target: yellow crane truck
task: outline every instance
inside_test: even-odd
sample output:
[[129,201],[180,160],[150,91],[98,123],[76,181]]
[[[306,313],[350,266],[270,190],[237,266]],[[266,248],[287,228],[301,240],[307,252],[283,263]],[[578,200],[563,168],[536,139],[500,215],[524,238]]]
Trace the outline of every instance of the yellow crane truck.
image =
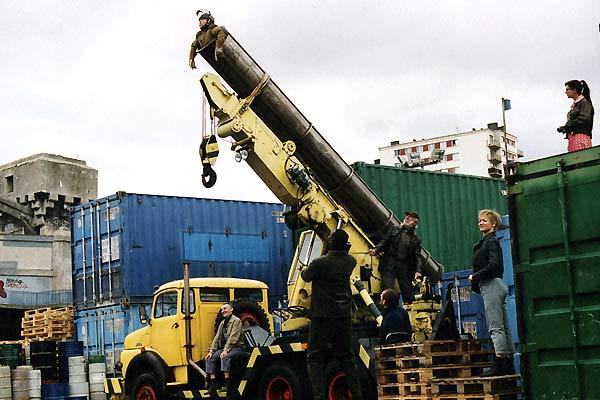
[[[214,333],[219,304],[234,301],[234,311],[247,325],[248,358],[242,361],[236,393],[229,393],[231,397],[265,400],[302,400],[311,398],[306,369],[306,346],[309,321],[306,316],[311,297],[311,285],[300,278],[300,271],[323,252],[324,239],[335,229],[344,228],[352,245],[350,252],[358,261],[352,279],[355,308],[353,315],[353,331],[362,389],[367,400],[377,398],[372,347],[377,344],[381,316],[370,296],[381,292],[377,257],[369,256],[368,251],[388,230],[402,224],[353,171],[232,36],[228,33],[222,47],[223,55],[216,62],[214,40],[199,52],[219,75],[205,74],[200,81],[219,137],[229,140],[237,160],[246,162],[273,192],[290,210],[284,217],[291,226],[300,220],[308,229],[301,234],[288,277],[288,306],[274,312],[282,318],[281,333],[276,337],[265,334],[272,331],[272,318],[268,313],[266,286],[258,282],[239,279],[193,278],[164,284],[155,292],[151,316],[140,315],[149,325],[127,336],[119,365],[122,377],[106,379],[105,390],[115,398],[129,397],[138,400],[153,400],[165,398],[210,398],[206,389],[206,375],[203,369],[203,359]],[[420,255],[421,265],[429,284],[424,284],[415,302],[407,306],[414,329],[414,341],[430,338],[441,302],[429,289],[442,276],[443,268],[424,249]],[[329,400],[350,399],[343,375],[334,361],[325,368]],[[215,153],[215,137],[203,140],[201,154],[206,170],[213,174],[211,155]]]

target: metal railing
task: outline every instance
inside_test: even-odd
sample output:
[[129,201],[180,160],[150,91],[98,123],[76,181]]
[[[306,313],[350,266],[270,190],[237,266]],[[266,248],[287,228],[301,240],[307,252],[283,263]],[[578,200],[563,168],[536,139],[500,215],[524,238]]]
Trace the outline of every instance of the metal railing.
[[0,298],[0,307],[9,308],[14,308],[31,309],[52,306],[61,306],[72,305],[73,301],[72,290],[49,291],[37,292],[13,291],[7,291],[7,298]]

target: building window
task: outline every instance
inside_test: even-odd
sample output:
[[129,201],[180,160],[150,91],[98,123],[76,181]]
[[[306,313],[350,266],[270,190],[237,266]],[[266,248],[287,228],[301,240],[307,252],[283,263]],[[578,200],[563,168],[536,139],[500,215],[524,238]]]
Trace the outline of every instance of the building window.
[[446,147],[452,147],[456,145],[456,140],[450,140],[446,142]]
[[417,151],[417,147],[412,147],[411,150],[411,152],[416,153]]
[[14,192],[14,176],[12,175],[8,176],[6,176],[5,179],[6,184],[5,185],[6,189],[6,193],[10,193]]
[[446,161],[452,161],[453,159],[453,154],[447,154],[446,157]]
[[423,151],[429,151],[429,145],[423,145]]
[[434,146],[435,149],[440,149],[440,143],[438,142],[439,143],[435,143]]
[[406,155],[406,149],[404,148],[399,150],[399,155]]
[[450,173],[454,173],[456,172],[456,168],[449,168],[448,171]]

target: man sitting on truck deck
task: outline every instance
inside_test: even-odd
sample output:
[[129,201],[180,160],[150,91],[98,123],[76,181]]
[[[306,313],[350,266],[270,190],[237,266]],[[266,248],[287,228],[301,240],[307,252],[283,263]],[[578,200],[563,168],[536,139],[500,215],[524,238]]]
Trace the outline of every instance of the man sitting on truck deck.
[[210,376],[209,394],[216,397],[217,385],[216,379],[217,365],[220,361],[220,368],[223,373],[225,380],[225,385],[228,393],[233,392],[230,386],[229,375],[231,363],[231,359],[237,356],[242,356],[244,353],[244,340],[242,334],[242,323],[240,319],[233,314],[233,308],[230,304],[226,303],[221,306],[220,312],[224,318],[219,325],[215,336],[205,358],[206,362],[206,371]]

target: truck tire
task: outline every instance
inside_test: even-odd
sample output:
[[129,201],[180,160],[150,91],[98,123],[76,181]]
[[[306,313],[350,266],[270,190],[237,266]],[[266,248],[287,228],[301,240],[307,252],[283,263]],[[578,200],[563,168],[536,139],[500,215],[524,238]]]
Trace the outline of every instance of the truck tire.
[[293,367],[293,364],[284,362],[275,362],[267,367],[261,375],[258,384],[258,400],[308,400],[310,392],[307,375],[303,367]]
[[[271,333],[269,321],[267,314],[260,304],[254,300],[247,298],[239,298],[232,301],[231,304],[234,310],[233,313],[245,323],[252,325],[259,326],[267,332]],[[215,322],[215,331],[223,319],[222,315],[218,312]]]
[[162,400],[167,398],[163,388],[154,374],[146,372],[140,375],[135,381],[131,390],[129,400]]
[[[346,380],[345,374],[340,369],[339,362],[336,360],[329,363],[326,367],[324,372],[326,379],[326,395],[328,400],[349,400],[352,398]],[[377,400],[377,390],[374,381],[369,375],[367,370],[361,365],[357,365],[358,374],[361,392],[364,400]]]

